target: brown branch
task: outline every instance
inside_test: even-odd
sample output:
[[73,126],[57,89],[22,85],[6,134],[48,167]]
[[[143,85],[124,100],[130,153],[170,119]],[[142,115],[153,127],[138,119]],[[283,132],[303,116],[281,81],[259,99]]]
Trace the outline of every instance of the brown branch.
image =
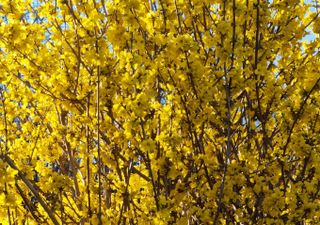
[[281,155],[285,156],[287,148],[291,140],[291,135],[292,137],[293,130],[301,116],[305,105],[306,105],[307,101],[311,95],[313,91],[315,91],[317,87],[320,80],[320,78],[318,78],[314,85],[308,93],[300,107],[298,112],[297,113],[295,117],[295,119],[291,127],[290,128],[288,137],[286,141],[286,143],[283,148],[283,154]]
[[46,212],[54,225],[59,225],[59,223],[56,218],[54,214],[49,207],[42,198],[38,192],[32,184],[26,177],[18,168],[15,164],[13,160],[7,155],[1,154],[0,157],[3,161],[7,163],[10,167],[18,172],[18,175],[20,178],[25,184],[33,194],[36,198],[40,204]]

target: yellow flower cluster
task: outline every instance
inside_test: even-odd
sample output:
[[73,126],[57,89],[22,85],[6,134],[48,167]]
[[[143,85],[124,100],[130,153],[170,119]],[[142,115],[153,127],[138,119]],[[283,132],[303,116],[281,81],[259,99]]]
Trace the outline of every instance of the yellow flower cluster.
[[47,224],[99,224],[315,224],[319,224],[320,182],[320,83],[319,39],[320,21],[317,4],[310,1],[288,0],[229,0],[112,0],[89,1],[65,0],[1,0],[0,8],[0,224],[16,225]]

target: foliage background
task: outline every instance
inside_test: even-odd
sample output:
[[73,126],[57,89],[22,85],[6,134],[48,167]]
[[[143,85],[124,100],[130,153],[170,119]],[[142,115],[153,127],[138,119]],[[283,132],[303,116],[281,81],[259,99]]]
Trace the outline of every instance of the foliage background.
[[[319,224],[320,156],[319,91],[319,43],[320,22],[317,2],[305,2],[297,0],[252,1],[246,0],[160,0],[156,1],[138,0],[91,1],[79,0],[0,0],[0,77],[1,81],[0,168],[0,220],[2,224],[280,224]],[[311,40],[306,37],[311,34],[315,37]]]

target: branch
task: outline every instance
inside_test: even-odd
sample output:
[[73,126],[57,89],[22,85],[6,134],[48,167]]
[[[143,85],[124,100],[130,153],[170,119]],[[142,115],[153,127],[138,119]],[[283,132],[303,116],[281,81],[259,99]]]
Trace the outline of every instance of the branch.
[[291,138],[293,131],[294,128],[300,118],[302,114],[303,109],[312,93],[316,88],[317,87],[320,80],[320,78],[318,78],[314,85],[308,93],[306,97],[300,107],[298,113],[297,113],[294,121],[290,129],[289,133],[285,146],[283,148],[283,156],[285,156],[287,148],[291,140]]
[[8,156],[3,154],[1,154],[0,157],[3,161],[7,163],[11,168],[17,171],[18,171],[18,175],[20,178],[25,184],[37,199],[38,201],[44,209],[50,218],[54,225],[59,225],[59,223],[56,218],[54,214],[49,207],[44,201],[38,192],[32,184],[18,168],[15,164],[13,160]]

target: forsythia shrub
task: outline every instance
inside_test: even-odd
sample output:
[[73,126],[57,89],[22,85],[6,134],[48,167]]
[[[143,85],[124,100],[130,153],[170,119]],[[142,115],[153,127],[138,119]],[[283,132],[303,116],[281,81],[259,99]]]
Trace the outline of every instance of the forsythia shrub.
[[319,46],[320,19],[317,4],[310,1],[288,0],[78,0],[0,0],[0,224],[16,225],[51,224],[225,224],[320,224],[320,69]]

